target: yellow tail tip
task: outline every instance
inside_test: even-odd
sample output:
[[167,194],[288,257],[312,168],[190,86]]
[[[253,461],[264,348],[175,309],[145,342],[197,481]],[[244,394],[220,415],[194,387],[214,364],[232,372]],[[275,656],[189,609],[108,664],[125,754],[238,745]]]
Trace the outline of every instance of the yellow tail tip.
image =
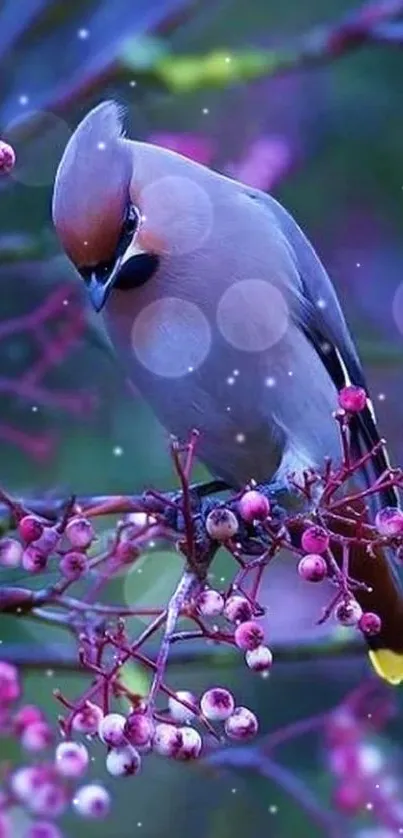
[[376,650],[369,650],[369,657],[375,670],[378,675],[392,685],[400,684],[403,680],[403,653],[399,653],[386,649],[381,648]]

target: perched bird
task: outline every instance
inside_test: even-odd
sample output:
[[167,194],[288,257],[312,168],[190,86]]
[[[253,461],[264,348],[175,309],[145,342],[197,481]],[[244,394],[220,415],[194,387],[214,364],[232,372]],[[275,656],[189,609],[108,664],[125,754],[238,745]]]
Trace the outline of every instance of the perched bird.
[[[200,430],[199,456],[212,473],[237,489],[252,479],[289,490],[288,474],[323,466],[325,457],[340,460],[339,434],[333,415],[341,388],[351,383],[367,389],[362,368],[331,281],[301,229],[276,200],[166,149],[124,138],[121,108],[108,100],[91,111],[81,122],[68,143],[56,174],[52,216],[62,247],[85,281],[93,307],[103,312],[109,336],[128,373],[165,428],[180,439],[186,439],[193,428]],[[371,560],[359,546],[352,553],[352,573],[372,586],[372,592],[357,592],[357,598],[366,610],[376,611],[382,619],[381,634],[370,639],[370,656],[377,673],[394,684],[403,680],[403,601],[397,577],[389,559],[381,552]],[[369,396],[366,407],[351,423],[351,446],[356,457],[372,449],[379,437]],[[361,477],[369,484],[389,466],[385,452],[368,461]],[[393,489],[382,496],[381,504],[398,505]]]

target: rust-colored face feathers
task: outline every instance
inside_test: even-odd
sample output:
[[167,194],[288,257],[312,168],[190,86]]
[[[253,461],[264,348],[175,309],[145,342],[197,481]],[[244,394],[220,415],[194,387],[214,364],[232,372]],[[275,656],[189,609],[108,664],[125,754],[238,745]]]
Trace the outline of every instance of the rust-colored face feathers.
[[122,139],[122,111],[114,101],[108,101],[99,105],[86,116],[75,131],[66,148],[57,172],[53,197],[53,219],[58,235],[67,254],[77,267],[96,265],[110,259],[116,247],[129,197],[129,190],[131,162],[125,144]]

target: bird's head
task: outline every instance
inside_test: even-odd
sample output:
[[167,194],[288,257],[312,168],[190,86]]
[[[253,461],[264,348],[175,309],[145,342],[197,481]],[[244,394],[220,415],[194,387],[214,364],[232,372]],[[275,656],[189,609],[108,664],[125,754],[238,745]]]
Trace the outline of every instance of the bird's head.
[[144,284],[156,271],[159,261],[157,249],[143,248],[141,235],[142,219],[141,209],[132,198],[133,161],[128,142],[123,139],[122,110],[114,101],[107,101],[93,109],[78,126],[67,145],[57,171],[53,196],[52,213],[57,234],[66,253],[85,281],[92,304],[97,311],[101,310],[113,288],[132,288]]

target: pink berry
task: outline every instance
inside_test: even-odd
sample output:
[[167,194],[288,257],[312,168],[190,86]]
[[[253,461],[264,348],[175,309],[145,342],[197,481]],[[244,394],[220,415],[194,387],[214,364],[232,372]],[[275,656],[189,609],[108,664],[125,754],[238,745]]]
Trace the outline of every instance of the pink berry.
[[243,495],[238,504],[239,514],[245,522],[251,524],[255,521],[263,521],[270,515],[270,504],[265,495],[255,490],[249,490]]
[[335,617],[338,622],[347,627],[356,626],[359,622],[363,613],[361,607],[357,601],[351,598],[347,602],[345,601],[340,602],[336,607],[335,612]]
[[126,720],[124,716],[117,713],[110,713],[102,718],[98,730],[99,737],[104,744],[115,748],[124,744],[125,738],[125,728]]
[[10,780],[10,786],[13,793],[18,800],[25,802],[35,795],[38,788],[43,783],[45,775],[41,767],[39,766],[25,766],[12,773]]
[[39,549],[35,545],[35,543],[32,543],[25,548],[22,557],[22,566],[27,572],[36,574],[39,573],[45,569],[47,565],[48,557]]
[[403,532],[403,512],[397,507],[385,507],[377,512],[375,519],[375,525],[380,535],[390,537],[401,535]]
[[128,717],[125,723],[124,731],[125,737],[132,746],[145,746],[150,743],[153,735],[154,729],[153,721],[145,713],[137,712],[132,712]]
[[264,639],[264,632],[261,626],[257,622],[251,621],[243,622],[236,628],[234,637],[237,647],[245,651],[255,649],[263,643]]
[[232,595],[227,599],[224,609],[224,615],[227,619],[229,621],[236,624],[248,621],[252,616],[252,607],[249,601],[244,597],[240,595]]
[[52,731],[48,724],[45,721],[41,720],[32,723],[26,726],[22,732],[21,737],[21,745],[27,750],[31,752],[38,752],[47,748],[52,744],[53,736]]
[[72,580],[78,579],[86,569],[87,565],[86,557],[83,553],[71,551],[65,554],[60,561],[59,567],[62,574],[65,578]]
[[225,721],[225,732],[228,738],[236,740],[244,740],[255,736],[258,730],[258,722],[256,717],[247,707],[235,707],[233,714]]
[[31,546],[36,548],[40,551],[48,558],[53,553],[61,538],[59,530],[55,527],[46,527],[38,539],[33,542]]
[[129,744],[121,747],[111,749],[108,754],[106,760],[106,770],[113,776],[118,777],[134,775],[140,771],[141,763],[141,757],[135,748]]
[[327,566],[325,560],[319,554],[309,554],[301,559],[298,564],[298,571],[299,575],[303,580],[316,583],[323,581],[327,574]]
[[56,749],[55,760],[56,768],[59,774],[64,777],[75,778],[82,776],[85,772],[89,763],[89,756],[86,747],[80,743],[69,741],[59,743]]
[[100,707],[88,701],[85,706],[74,715],[72,723],[72,729],[79,733],[90,735],[97,733],[101,722],[103,718],[103,713]]
[[7,704],[12,702],[19,698],[20,694],[20,688],[18,672],[15,666],[4,661],[0,661],[0,704]]
[[44,523],[35,515],[28,514],[19,521],[18,530],[21,537],[27,544],[37,540],[42,535],[44,528]]
[[90,521],[82,517],[78,517],[71,519],[67,525],[65,532],[68,539],[74,548],[88,549],[95,537],[95,533],[92,525]]
[[361,412],[366,407],[367,401],[367,396],[365,390],[361,387],[351,385],[343,388],[339,394],[339,406],[344,410],[351,413]]
[[222,508],[213,509],[208,515],[206,521],[206,529],[210,537],[215,540],[221,542],[225,542],[234,537],[238,531],[239,528],[237,519],[234,513],[230,509]]
[[66,808],[68,800],[66,790],[54,782],[49,780],[42,783],[35,791],[35,795],[26,802],[29,808],[33,813],[42,817],[55,818],[61,815]]
[[40,820],[33,823],[29,826],[26,832],[24,832],[24,838],[63,838],[61,831],[55,824],[49,821]]
[[168,703],[170,714],[175,721],[183,724],[190,721],[194,718],[195,712],[180,702],[184,701],[196,707],[196,697],[189,691],[182,690],[176,692],[176,699],[172,697],[169,698]]
[[376,613],[370,612],[364,612],[361,617],[358,623],[359,629],[365,634],[369,636],[373,636],[378,634],[381,630],[382,626],[382,622],[380,617]]
[[182,735],[178,728],[173,725],[165,723],[160,723],[156,725],[153,738],[153,750],[161,756],[175,757],[182,745],[183,740]]
[[366,802],[365,792],[360,785],[355,785],[350,781],[342,783],[335,791],[333,797],[333,801],[336,808],[347,814],[355,814],[361,809],[363,809]]
[[17,567],[21,564],[23,549],[20,543],[14,539],[10,538],[4,538],[0,540],[0,565],[4,567],[11,568]]
[[222,613],[224,608],[224,600],[220,593],[212,589],[206,589],[200,593],[197,598],[196,603],[197,608],[200,614],[204,616],[216,616]]
[[91,784],[79,788],[74,798],[73,803],[78,814],[84,817],[94,819],[102,819],[108,815],[110,808],[110,798],[109,794],[105,788],[98,784]]
[[138,545],[127,539],[121,539],[114,549],[114,556],[117,561],[121,564],[129,564],[139,557],[140,553],[140,550]]
[[234,698],[229,691],[220,687],[215,687],[205,692],[201,698],[200,703],[201,710],[206,719],[213,721],[224,721],[233,713],[235,706]]
[[20,736],[26,728],[33,723],[43,721],[43,715],[40,709],[34,705],[25,705],[19,709],[13,718],[13,726],[17,736]]
[[272,654],[269,648],[263,645],[259,645],[256,649],[247,651],[245,655],[245,659],[248,667],[252,670],[258,672],[263,672],[267,671],[271,668],[273,660]]
[[16,159],[15,152],[11,145],[3,141],[0,141],[0,174],[9,174],[15,166]]
[[176,759],[183,761],[193,760],[198,758],[202,749],[202,740],[200,735],[193,727],[182,727],[178,729],[182,738],[182,742],[180,747],[175,755]]
[[305,530],[302,536],[301,543],[302,549],[308,553],[321,554],[325,552],[328,548],[330,539],[328,534],[325,529],[319,526],[312,526]]

